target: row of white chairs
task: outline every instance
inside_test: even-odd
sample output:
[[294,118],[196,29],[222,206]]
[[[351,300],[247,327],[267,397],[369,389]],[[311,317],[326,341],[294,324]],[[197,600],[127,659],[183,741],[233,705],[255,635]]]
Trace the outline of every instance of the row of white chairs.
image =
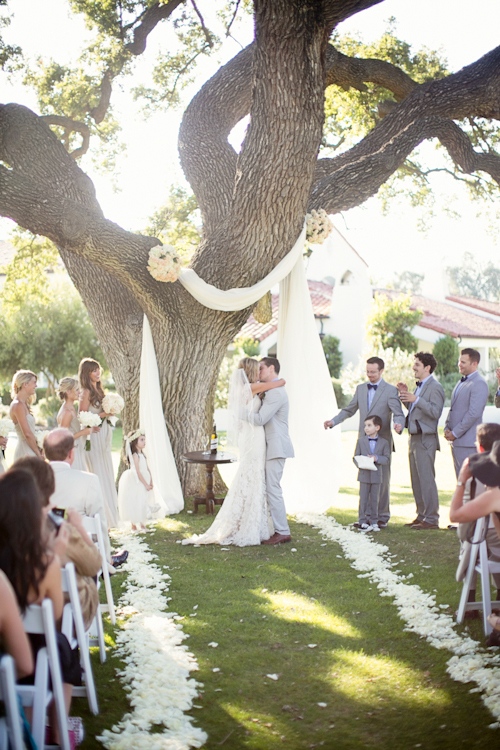
[[[489,517],[477,520],[470,551],[470,557],[466,574],[463,585],[461,597],[457,614],[457,621],[460,625],[464,620],[466,611],[477,610],[482,611],[484,632],[487,636],[492,632],[492,628],[488,621],[488,617],[492,610],[490,580],[491,574],[500,574],[500,563],[489,560],[488,555],[487,543],[484,539]],[[473,588],[474,574],[479,574],[481,578],[481,600],[469,602],[469,595]]]
[[[44,635],[46,645],[37,652],[34,685],[16,685],[13,659],[7,655],[2,658],[0,668],[0,698],[6,707],[6,720],[0,720],[0,750],[4,750],[10,746],[13,750],[24,749],[21,720],[17,702],[19,696],[23,706],[30,706],[32,710],[31,733],[38,750],[46,750],[45,731],[47,709],[53,698],[55,706],[62,750],[70,750],[63,689],[52,604],[48,598],[39,605],[30,605],[26,611],[23,620],[26,633]],[[106,656],[102,612],[108,612],[113,626],[116,622],[115,610],[99,515],[92,518],[86,517],[82,519],[86,530],[96,541],[101,554],[102,570],[107,602],[100,605],[90,629],[85,630],[78,592],[74,563],[68,563],[62,571],[62,589],[68,594],[69,602],[64,606],[61,630],[72,647],[79,646],[84,686],[73,688],[73,696],[87,698],[91,712],[97,714],[99,709],[89,650],[91,645],[98,645],[101,664],[106,660]]]

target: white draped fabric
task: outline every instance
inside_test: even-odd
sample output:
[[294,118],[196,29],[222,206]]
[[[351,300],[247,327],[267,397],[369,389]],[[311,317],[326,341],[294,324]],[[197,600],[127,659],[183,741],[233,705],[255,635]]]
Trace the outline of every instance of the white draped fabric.
[[159,517],[180,512],[184,507],[184,500],[181,486],[164,418],[157,360],[150,325],[146,315],[144,315],[140,378],[140,426],[145,431],[147,443],[146,451],[154,487],[155,502],[160,505],[160,509],[154,516]]
[[302,254],[290,274],[280,282],[278,334],[278,357],[281,367],[280,374],[285,378],[290,407],[289,416],[289,430],[296,458],[286,460],[282,485],[288,515],[302,512],[322,513],[334,504],[339,487],[341,454],[341,430],[325,430],[323,424],[326,419],[331,419],[337,411],[337,404],[323,349],[316,325]]
[[290,273],[303,253],[306,230],[305,225],[292,249],[264,279],[250,287],[242,288],[234,288],[226,291],[218,289],[202,280],[193,269],[183,269],[178,280],[195,299],[203,305],[211,309],[225,311],[235,311],[244,309],[251,306]]
[[[252,305],[280,281],[280,290],[278,355],[290,402],[290,435],[295,451],[295,458],[287,460],[282,485],[288,514],[300,512],[323,512],[334,504],[339,484],[339,469],[341,457],[341,437],[339,431],[324,430],[323,423],[336,413],[336,400],[317,329],[304,268],[303,253],[306,230],[305,226],[293,248],[268,276],[251,287],[224,291],[207,284],[191,269],[184,270],[178,279],[197,301],[211,309],[227,311],[240,310]],[[148,441],[148,457],[153,480],[159,488],[169,513],[177,512],[183,508],[182,493],[164,421],[157,363],[149,324],[145,315],[141,367],[141,426],[145,429]],[[160,432],[164,437],[157,439]]]

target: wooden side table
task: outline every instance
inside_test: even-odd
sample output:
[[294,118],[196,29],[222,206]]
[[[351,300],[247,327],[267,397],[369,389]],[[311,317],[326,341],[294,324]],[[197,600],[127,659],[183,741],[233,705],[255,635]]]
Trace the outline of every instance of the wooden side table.
[[238,460],[235,454],[222,451],[218,451],[214,454],[208,451],[195,451],[183,454],[183,460],[188,463],[203,464],[206,470],[206,491],[204,496],[199,495],[195,496],[193,501],[194,507],[194,513],[198,513],[198,506],[205,503],[206,509],[206,514],[214,514],[214,504],[222,505],[224,498],[216,498],[213,491],[213,473],[214,467],[218,464],[230,463]]

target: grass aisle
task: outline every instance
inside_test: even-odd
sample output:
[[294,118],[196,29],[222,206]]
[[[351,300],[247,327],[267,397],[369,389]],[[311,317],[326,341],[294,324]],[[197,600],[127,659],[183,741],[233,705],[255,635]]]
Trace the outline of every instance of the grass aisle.
[[[493,721],[477,694],[468,693],[473,686],[453,682],[444,671],[449,652],[435,649],[412,633],[403,632],[403,624],[389,598],[382,598],[366,579],[358,579],[336,543],[324,543],[320,535],[309,526],[292,523],[293,543],[277,547],[229,548],[186,548],[176,542],[188,534],[205,530],[212,520],[203,513],[195,516],[186,512],[164,520],[147,542],[162,564],[171,566],[170,608],[183,616],[183,628],[191,637],[186,643],[197,659],[201,670],[193,675],[205,686],[191,713],[209,737],[206,748],[303,748],[318,747],[353,748],[379,746],[387,749],[477,747],[496,741],[496,733],[486,727]],[[426,591],[437,591],[437,603],[457,607],[459,588],[454,580],[457,546],[455,532],[443,531],[421,535],[403,527],[400,521],[375,537],[402,560],[398,567]],[[105,667],[95,666],[103,714],[94,718],[84,715],[89,736],[82,748],[99,747],[93,737],[127,711],[127,702],[119,682],[111,677],[112,660]],[[354,511],[343,507],[335,513],[338,521],[351,522]],[[480,624],[473,622],[472,637],[482,640]],[[412,497],[401,492],[400,503],[409,503]],[[85,702],[75,701],[79,714]],[[118,575],[112,584],[119,589]]]

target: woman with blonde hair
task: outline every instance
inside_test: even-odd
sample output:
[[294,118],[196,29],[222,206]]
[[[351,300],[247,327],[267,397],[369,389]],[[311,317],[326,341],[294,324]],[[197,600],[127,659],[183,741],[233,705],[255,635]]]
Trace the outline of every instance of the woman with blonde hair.
[[90,358],[85,358],[80,362],[78,375],[80,387],[79,404],[79,411],[89,411],[99,416],[102,420],[102,424],[91,435],[91,449],[85,452],[85,458],[88,471],[97,475],[100,481],[104,497],[108,526],[115,529],[118,525],[118,498],[115,483],[111,453],[112,431],[107,419],[110,415],[103,411],[102,404],[105,395],[101,382],[102,368],[98,362]]
[[31,411],[31,406],[36,400],[37,376],[30,370],[19,370],[13,375],[11,395],[13,400],[10,407],[9,414],[14,424],[17,435],[17,443],[14,456],[14,461],[25,455],[34,455],[42,459],[42,454],[37,444],[35,434],[35,419]]
[[73,403],[78,400],[79,393],[78,382],[77,378],[67,377],[63,377],[60,382],[57,391],[59,398],[63,402],[57,416],[57,422],[60,427],[69,429],[73,434],[75,441],[75,457],[71,468],[83,471],[87,471],[85,459],[85,437],[91,434],[93,430],[98,430],[98,428],[87,427],[82,429]]
[[240,361],[237,369],[232,373],[229,393],[228,406],[230,425],[228,432],[228,443],[239,450],[239,462],[237,472],[214,522],[206,532],[200,536],[196,535],[183,540],[182,544],[214,544],[242,546],[258,545],[264,540],[268,540],[272,533],[272,523],[267,505],[265,474],[266,445],[264,427],[252,424],[244,418],[244,413],[260,411],[262,401],[259,393],[265,397],[265,392],[285,385],[285,380],[281,379],[266,383],[258,383],[259,363],[254,359],[246,357]]

